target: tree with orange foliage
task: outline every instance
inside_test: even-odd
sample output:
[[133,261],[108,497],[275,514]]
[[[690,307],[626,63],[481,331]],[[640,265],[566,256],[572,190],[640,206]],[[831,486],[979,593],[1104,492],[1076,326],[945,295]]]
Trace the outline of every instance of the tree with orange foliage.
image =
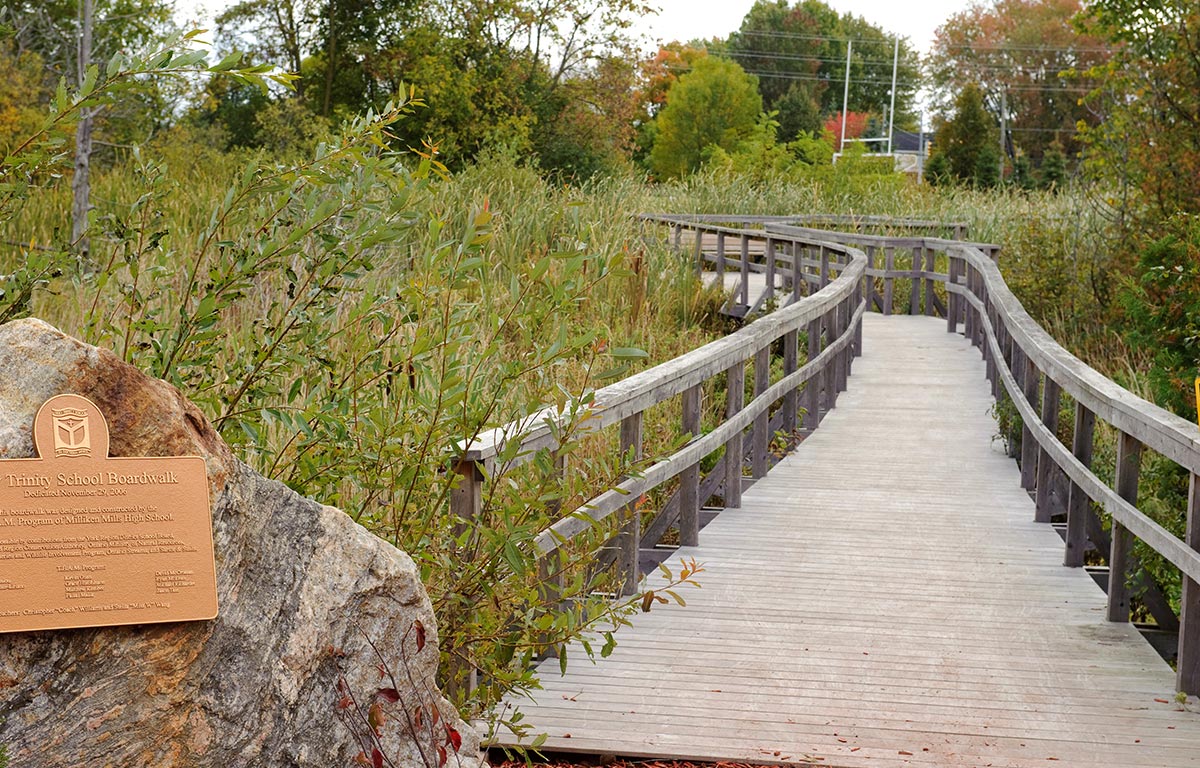
[[966,84],[975,83],[981,87],[988,110],[999,117],[1002,101],[1013,137],[1011,150],[1020,149],[1038,165],[1049,148],[1057,142],[1072,156],[1080,150],[1075,127],[1081,122],[1095,125],[1096,119],[1079,101],[1089,86],[1087,79],[1063,74],[1082,71],[1109,59],[1113,46],[1103,38],[1077,29],[1073,21],[1083,7],[1081,0],[994,0],[990,3],[975,5],[950,17],[938,30],[928,63],[934,86],[936,106],[946,113]]

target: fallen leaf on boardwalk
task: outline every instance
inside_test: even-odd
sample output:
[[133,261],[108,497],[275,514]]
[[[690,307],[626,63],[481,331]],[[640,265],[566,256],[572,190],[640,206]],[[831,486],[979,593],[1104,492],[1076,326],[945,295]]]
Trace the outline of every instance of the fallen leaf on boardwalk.
[[899,753],[901,755],[912,756],[913,754],[914,753],[904,750],[900,750]]

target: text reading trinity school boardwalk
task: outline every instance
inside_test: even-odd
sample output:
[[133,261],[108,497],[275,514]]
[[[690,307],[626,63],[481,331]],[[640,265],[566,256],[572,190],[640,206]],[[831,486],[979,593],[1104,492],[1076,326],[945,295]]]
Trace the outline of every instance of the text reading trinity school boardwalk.
[[[698,532],[698,546],[683,546],[671,559],[698,559],[702,588],[684,590],[687,606],[657,606],[617,632],[618,646],[610,657],[589,663],[580,651],[573,654],[565,677],[548,659],[534,702],[515,702],[524,712],[533,733],[547,733],[543,751],[858,767],[862,766],[1200,766],[1200,715],[1175,704],[1177,674],[1127,620],[1110,620],[1113,601],[1084,568],[1064,567],[1064,539],[1040,512],[1016,462],[1007,455],[994,414],[1003,323],[990,306],[968,327],[967,334],[948,333],[946,319],[847,311],[828,339],[861,320],[851,351],[860,353],[842,387],[834,376],[815,381],[836,394],[818,408],[824,417],[804,442],[741,495],[739,508],[726,508]],[[972,303],[951,290],[948,312],[968,320]],[[1060,396],[1045,363],[1041,396]],[[1132,495],[1119,469],[1116,495],[1136,500],[1136,468]],[[1185,610],[1195,587],[1187,585],[1181,643],[1194,619]],[[1124,526],[1108,559],[1126,557]],[[1118,465],[1130,466],[1130,445],[1123,441]],[[971,275],[951,265],[949,283]],[[1016,358],[1018,370],[1035,358],[1028,351]],[[873,287],[853,295],[869,306]]]

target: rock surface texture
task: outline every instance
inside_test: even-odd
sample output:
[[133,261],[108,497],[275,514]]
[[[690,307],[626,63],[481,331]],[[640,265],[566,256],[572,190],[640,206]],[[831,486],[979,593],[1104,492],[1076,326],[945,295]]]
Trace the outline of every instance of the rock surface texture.
[[[304,499],[279,483],[262,478],[236,459],[201,413],[170,385],[150,378],[106,352],[74,340],[39,320],[22,320],[0,328],[0,458],[32,457],[31,423],[39,406],[52,395],[75,392],[94,401],[109,418],[112,456],[200,455],[206,460],[211,492],[220,613],[215,621],[91,629],[0,634],[0,746],[6,747],[11,768],[181,766],[350,766],[378,746],[394,766],[480,766],[478,738],[434,687],[438,649],[432,610],[411,558],[365,531],[341,511]],[[385,716],[376,742],[367,715],[377,701],[372,723]],[[394,674],[381,677],[381,665]]]

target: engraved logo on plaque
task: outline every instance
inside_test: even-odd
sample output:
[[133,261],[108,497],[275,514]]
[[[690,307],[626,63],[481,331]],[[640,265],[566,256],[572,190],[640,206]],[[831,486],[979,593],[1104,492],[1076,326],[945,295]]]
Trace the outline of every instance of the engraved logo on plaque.
[[51,410],[54,427],[55,453],[56,457],[73,457],[92,456],[88,421],[88,413],[87,409],[71,408],[63,408]]

